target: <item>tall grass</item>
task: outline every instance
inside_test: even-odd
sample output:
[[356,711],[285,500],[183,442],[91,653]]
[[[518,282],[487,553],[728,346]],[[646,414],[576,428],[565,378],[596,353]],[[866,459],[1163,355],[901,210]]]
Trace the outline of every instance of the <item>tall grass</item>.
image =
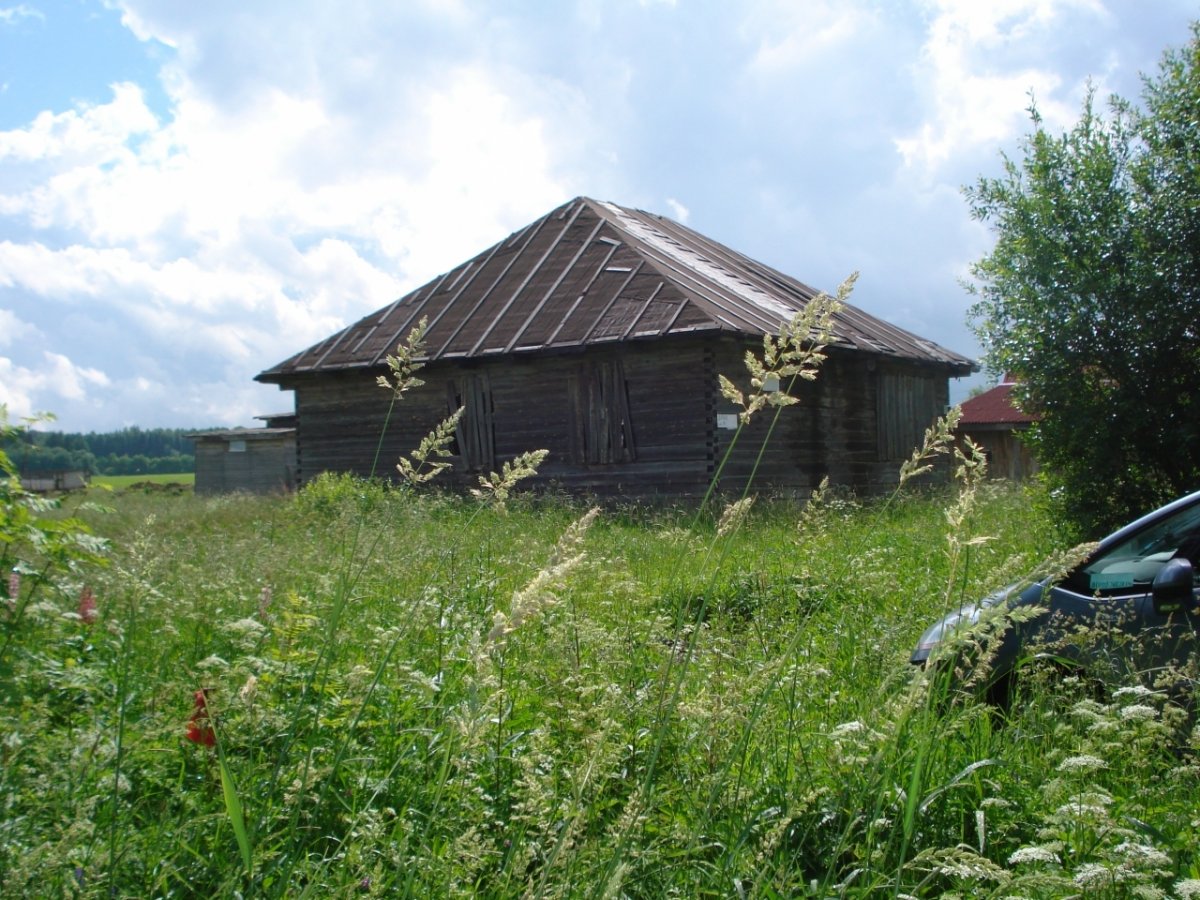
[[[958,486],[864,502],[823,488],[808,503],[740,501],[724,510],[625,507],[600,513],[566,500],[515,496],[514,483],[538,463],[536,452],[483,479],[475,498],[414,489],[441,465],[452,424],[442,423],[400,468],[407,486],[325,475],[291,498],[115,495],[110,508],[77,511],[113,544],[108,568],[74,565],[38,582],[14,580],[0,614],[6,651],[0,671],[0,891],[11,896],[632,896],[1199,896],[1196,737],[1163,693],[1135,682],[1097,699],[1088,683],[1026,674],[1012,710],[1001,714],[907,664],[917,635],[950,606],[984,594],[1066,547],[1033,489],[987,482],[970,455],[960,456]],[[782,333],[752,373],[743,415],[780,412],[788,401],[766,386],[779,377],[810,377],[820,361],[820,319]],[[904,468],[904,479],[949,448],[943,426]],[[412,357],[398,351],[384,385],[400,400]]]
[[[100,615],[89,625],[74,614],[73,584],[34,605],[18,625],[0,724],[0,883],[7,895],[517,896],[812,895],[1061,895],[1138,887],[1185,896],[1195,871],[1197,773],[1159,696],[1132,689],[1101,703],[1076,684],[1032,683],[1006,722],[979,704],[929,704],[905,658],[920,630],[942,610],[950,569],[944,512],[954,498],[941,492],[873,504],[829,497],[805,514],[787,502],[757,505],[709,572],[679,566],[711,545],[717,523],[667,509],[598,517],[583,540],[587,555],[498,641],[495,620],[553,559],[560,537],[585,511],[564,501],[510,500],[504,512],[458,498],[340,479],[293,499],[122,496],[96,522],[116,546],[109,570],[89,573]],[[975,596],[994,586],[994,573],[1027,567],[1059,539],[1023,489],[990,484],[980,487],[973,527],[995,538],[981,546],[960,590]],[[206,688],[219,747],[186,740],[195,691]],[[372,539],[355,547],[346,537],[358,525]],[[245,835],[229,805],[233,785]]]

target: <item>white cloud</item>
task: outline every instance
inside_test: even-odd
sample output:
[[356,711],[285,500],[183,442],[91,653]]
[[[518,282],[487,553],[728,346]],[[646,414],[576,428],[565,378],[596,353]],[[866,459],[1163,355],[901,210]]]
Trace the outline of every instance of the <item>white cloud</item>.
[[[226,57],[220,70],[204,68],[233,33],[198,15],[193,25],[177,7],[148,13],[125,4],[124,21],[143,39],[182,49],[162,70],[170,106],[160,119],[151,111],[142,87],[114,84],[109,102],[38,115],[27,127],[0,132],[0,300],[35,326],[45,324],[29,311],[45,306],[76,319],[78,328],[128,335],[142,353],[120,357],[111,394],[147,398],[136,379],[172,382],[167,396],[202,402],[185,382],[204,383],[219,395],[259,397],[252,376],[474,254],[576,192],[555,169],[564,145],[587,146],[588,117],[578,94],[558,83],[482,57],[419,63],[421,53],[361,52],[352,66],[338,54],[344,43],[380,41],[380,35],[338,34],[340,28],[371,30],[371,17],[341,17],[324,35],[306,27],[295,32],[298,44],[263,47],[263,54],[312,64],[280,67],[270,78],[238,81],[233,70],[243,58]],[[53,391],[44,360],[32,360],[26,352],[9,360],[10,393],[47,405],[79,395]],[[431,6],[424,14],[474,40],[478,15]],[[52,348],[72,356],[113,352],[64,335]],[[83,369],[70,381],[60,367],[54,373],[65,386],[87,387]],[[277,25],[259,11],[254,27],[270,32]],[[222,92],[214,76],[238,84],[235,97]],[[161,360],[153,376],[144,370],[150,359]],[[359,93],[347,106],[347,82]]]
[[857,39],[876,26],[878,13],[856,2],[830,0],[796,3],[791,0],[770,0],[752,7],[743,26],[743,34],[757,46],[750,68],[762,74],[775,74],[814,64],[819,58]]
[[[264,226],[286,236],[322,231],[352,234],[392,261],[415,258],[426,273],[433,258],[445,266],[456,264],[467,241],[494,241],[523,217],[569,198],[569,192],[551,172],[550,138],[542,114],[526,108],[521,77],[474,64],[443,71],[436,82],[397,98],[396,121],[388,127],[355,122],[311,97],[301,98],[277,86],[258,87],[235,110],[218,109],[188,82],[176,86],[172,119],[160,126],[146,106],[141,91],[132,85],[116,85],[111,103],[55,115],[43,114],[28,128],[0,133],[0,157],[47,165],[48,175],[21,190],[0,193],[0,214],[25,218],[38,229],[69,228],[94,243],[128,246],[140,253],[170,253],[158,245],[168,241],[232,250],[248,231]],[[366,127],[376,147],[363,155],[365,140],[354,136]],[[313,158],[325,163],[314,172]]]
[[669,197],[664,201],[670,210],[673,217],[682,224],[686,224],[690,215],[690,210],[680,202],[673,198]]
[[[126,423],[214,424],[285,405],[287,396],[251,383],[253,375],[451,267],[576,194],[654,207],[815,283],[834,284],[851,268],[874,266],[883,316],[896,291],[926,298],[941,329],[963,303],[949,271],[966,256],[960,234],[967,216],[954,185],[1025,126],[1026,92],[1033,87],[1048,122],[1074,119],[1083,78],[1055,52],[1065,47],[1092,66],[1098,55],[1058,36],[1108,16],[1096,0],[920,0],[905,5],[862,0],[750,0],[743,4],[607,3],[587,0],[530,11],[470,0],[374,4],[243,4],[227,16],[170,0],[108,0],[159,67],[159,84],[114,82],[108,101],[56,108],[0,135],[0,308],[3,390],[97,428]],[[1113,42],[1103,64],[1125,69],[1147,61],[1138,44]],[[82,401],[54,394],[47,373],[78,387]],[[44,349],[74,362],[75,382],[44,355]],[[110,382],[101,391],[86,373],[101,371]]]
[[41,11],[24,4],[20,4],[14,7],[6,7],[0,8],[0,26],[15,24],[24,19],[35,18],[45,21],[45,16]]
[[984,4],[969,0],[929,0],[930,25],[917,67],[918,79],[930,85],[931,116],[915,132],[894,141],[907,167],[929,172],[975,147],[1003,145],[1028,123],[1026,111],[1031,91],[1048,121],[1069,121],[1075,109],[1056,98],[1063,83],[1051,57],[1035,65],[1014,65],[1007,60],[1022,59],[1029,49],[1042,45],[1055,28],[1062,28],[1068,12],[1102,17],[1105,11],[1098,0],[998,0]]
[[142,90],[138,86],[128,83],[112,84],[113,100],[107,104],[80,108],[62,113],[42,112],[28,128],[0,132],[0,160],[37,161],[66,158],[78,159],[91,164],[112,162],[129,157],[128,141],[135,136],[153,131],[159,124],[145,103]]
[[36,337],[39,333],[37,328],[31,324],[23,321],[11,310],[0,308],[0,347],[5,347],[20,342],[28,341]]
[[0,356],[0,404],[7,405],[11,418],[26,417],[49,410],[36,408],[36,404],[48,397],[66,401],[78,401],[88,398],[88,386],[107,387],[109,383],[107,375],[98,369],[78,366],[61,354],[45,351],[37,368],[28,368],[17,364],[10,358]]

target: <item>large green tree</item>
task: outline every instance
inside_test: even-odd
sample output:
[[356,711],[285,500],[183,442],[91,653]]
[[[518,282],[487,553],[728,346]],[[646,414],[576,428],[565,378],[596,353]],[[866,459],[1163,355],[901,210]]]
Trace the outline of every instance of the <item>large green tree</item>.
[[1002,177],[981,179],[965,191],[974,216],[992,226],[997,239],[993,250],[972,268],[975,304],[970,312],[990,370],[1019,375],[1022,406],[1041,417],[1030,438],[1046,472],[1069,514],[1085,533],[1097,534],[1200,485],[1200,141],[1200,28],[1197,24],[1186,47],[1166,54],[1156,75],[1145,78],[1140,106],[1114,97],[1102,112],[1089,95],[1076,125],[1064,134],[1050,134],[1034,106],[1031,133],[1023,139],[1021,159],[1005,157]]

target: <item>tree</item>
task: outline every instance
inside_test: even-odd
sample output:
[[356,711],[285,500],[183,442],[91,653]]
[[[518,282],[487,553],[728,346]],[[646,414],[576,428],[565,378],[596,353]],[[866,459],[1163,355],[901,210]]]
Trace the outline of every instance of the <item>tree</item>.
[[973,216],[991,225],[997,237],[993,250],[972,267],[975,302],[970,314],[991,371],[1017,373],[1021,406],[1040,417],[1029,438],[1068,515],[1088,534],[1098,534],[1200,485],[1200,140],[1200,25],[1193,25],[1191,42],[1182,50],[1166,53],[1156,76],[1144,79],[1142,108],[1114,97],[1103,116],[1089,93],[1075,127],[1057,137],[1047,131],[1035,105],[1030,108],[1032,131],[1023,141],[1020,161],[1005,157],[1002,177],[982,179],[965,191]]

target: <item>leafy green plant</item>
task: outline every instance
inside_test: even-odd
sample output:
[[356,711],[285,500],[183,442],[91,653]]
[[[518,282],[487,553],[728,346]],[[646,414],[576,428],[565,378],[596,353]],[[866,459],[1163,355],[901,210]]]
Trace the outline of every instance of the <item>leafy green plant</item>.
[[[80,518],[56,515],[62,505],[60,499],[39,497],[23,487],[16,468],[7,454],[0,449],[0,572],[5,573],[4,639],[0,646],[0,680],[4,672],[4,663],[27,609],[43,595],[50,593],[60,599],[81,586],[70,581],[83,564],[98,564],[103,560],[107,544]],[[10,423],[6,406],[0,404],[0,446],[16,440],[31,422],[18,425]]]
[[1089,91],[1075,125],[1054,135],[1031,102],[1030,129],[1017,157],[1005,158],[1002,176],[980,179],[965,192],[973,215],[993,228],[996,246],[973,267],[974,320],[991,371],[1017,375],[1020,403],[1039,418],[1030,435],[1045,477],[1059,489],[1059,507],[1086,536],[1098,536],[1127,521],[1131,510],[1150,510],[1194,487],[1200,455],[1194,408],[1198,369],[1193,340],[1200,274],[1195,250],[1200,233],[1194,127],[1200,105],[1200,23],[1182,49],[1165,53],[1157,72],[1145,78],[1141,106],[1115,96],[1103,110]]

